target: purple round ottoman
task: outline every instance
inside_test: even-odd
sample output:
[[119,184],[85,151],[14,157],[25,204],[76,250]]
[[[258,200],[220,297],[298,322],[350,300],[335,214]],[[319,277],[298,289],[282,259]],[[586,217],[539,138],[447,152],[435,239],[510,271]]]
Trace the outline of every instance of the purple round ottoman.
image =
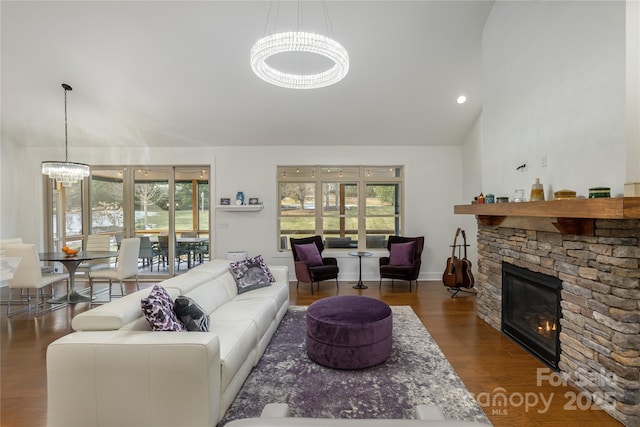
[[317,363],[328,367],[342,369],[360,369],[370,367],[384,362],[390,355],[392,348],[392,311],[386,303],[372,298],[359,296],[335,296],[319,300],[311,304],[307,310],[306,323],[306,348],[309,358]]

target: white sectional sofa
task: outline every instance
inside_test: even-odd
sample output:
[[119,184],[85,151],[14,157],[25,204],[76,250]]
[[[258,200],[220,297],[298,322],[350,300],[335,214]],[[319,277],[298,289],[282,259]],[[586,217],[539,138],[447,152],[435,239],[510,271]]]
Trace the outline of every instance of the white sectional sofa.
[[442,412],[436,405],[416,405],[415,410],[415,419],[375,419],[315,418],[291,417],[291,413],[287,404],[272,403],[265,406],[259,418],[248,418],[235,420],[225,425],[225,427],[413,427],[487,427],[491,425],[472,421],[447,420]]
[[276,281],[270,286],[239,294],[227,260],[213,260],[186,273],[160,282],[174,300],[180,294],[191,298],[210,314],[210,332],[156,332],[151,330],[141,311],[140,301],[150,293],[150,287],[75,316],[72,321],[73,332],[53,342],[47,349],[48,427],[133,426],[214,426],[221,420],[252,368],[257,363],[287,310],[289,303],[288,270],[287,266],[269,266]]

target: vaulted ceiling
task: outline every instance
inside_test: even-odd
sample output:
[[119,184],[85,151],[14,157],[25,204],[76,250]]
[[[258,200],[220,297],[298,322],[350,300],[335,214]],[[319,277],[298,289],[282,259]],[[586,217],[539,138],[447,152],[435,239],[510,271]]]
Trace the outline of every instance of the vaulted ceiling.
[[[64,92],[60,85],[67,82],[74,90],[68,93],[69,146],[108,147],[126,146],[157,147],[186,146],[335,145],[389,146],[398,145],[460,145],[481,110],[481,64],[482,30],[493,3],[489,1],[326,1],[329,20],[325,19],[320,1],[215,1],[1,1],[1,139],[25,146],[64,146]],[[265,83],[252,73],[249,63],[249,50],[266,33],[298,29],[332,35],[350,52],[350,70],[346,78],[334,86],[308,91],[285,89]],[[300,59],[282,55],[277,66],[290,67]],[[309,68],[327,65],[309,58],[306,63]],[[469,101],[459,106],[455,99],[463,93]]]

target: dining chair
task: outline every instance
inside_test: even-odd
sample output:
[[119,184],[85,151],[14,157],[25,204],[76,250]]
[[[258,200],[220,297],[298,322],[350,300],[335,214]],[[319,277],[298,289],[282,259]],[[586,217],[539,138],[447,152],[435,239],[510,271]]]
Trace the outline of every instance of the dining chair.
[[118,257],[119,261],[117,267],[113,267],[89,273],[90,279],[90,293],[92,300],[91,304],[93,304],[93,295],[94,281],[97,279],[106,279],[109,283],[109,301],[111,301],[112,295],[112,284],[115,279],[120,283],[121,296],[125,296],[123,281],[126,279],[135,278],[136,287],[139,291],[138,270],[138,259],[140,247],[140,238],[126,238],[121,241]]
[[[8,280],[9,296],[7,303],[7,318],[16,314],[31,310],[30,297],[29,290],[36,289],[35,317],[36,316],[52,309],[45,310],[43,289],[56,283],[62,281],[68,281],[68,274],[64,273],[51,273],[43,274],[40,267],[40,260],[36,248],[34,244],[17,244],[5,246],[5,253],[7,257],[20,259],[12,278]],[[15,288],[27,289],[27,307],[22,310],[15,312],[11,312],[12,293]],[[40,305],[44,306],[42,310],[38,311]]]
[[[111,245],[111,235],[107,234],[91,234],[87,236],[84,248],[85,251],[110,251]],[[76,268],[76,272],[84,273],[88,275],[91,272],[105,269],[110,267],[110,258],[103,258],[101,259],[97,259],[84,261]]]
[[[193,261],[195,265],[196,259],[200,263],[204,262],[204,258],[209,252],[209,241],[202,241],[192,244],[191,248],[193,252]],[[197,232],[181,232],[181,238],[195,238],[199,237]]]
[[[162,257],[163,264],[163,268],[169,257],[169,236],[165,235],[158,235],[158,252],[160,257]],[[180,267],[180,262],[186,262],[182,257],[185,255],[189,256],[189,250],[185,247],[178,245],[177,241],[174,237],[175,247],[175,257],[178,263],[177,266],[178,271]]]
[[140,240],[139,259],[142,259],[142,266],[149,265],[152,272],[153,270],[153,259],[156,254],[154,251],[152,243],[149,236],[140,236]]

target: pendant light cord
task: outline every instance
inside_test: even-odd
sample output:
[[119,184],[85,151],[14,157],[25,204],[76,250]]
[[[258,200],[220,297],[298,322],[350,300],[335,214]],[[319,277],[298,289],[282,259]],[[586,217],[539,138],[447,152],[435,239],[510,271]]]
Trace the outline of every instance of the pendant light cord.
[[64,94],[65,103],[64,101],[65,119],[65,162],[69,163],[68,162],[68,141],[67,120],[67,91],[70,90],[70,86],[68,90],[63,83],[63,88],[65,89]]
[[68,141],[67,120],[67,92],[73,89],[70,85],[63,83],[62,86],[64,90],[64,100],[65,122],[65,162],[68,163]]

